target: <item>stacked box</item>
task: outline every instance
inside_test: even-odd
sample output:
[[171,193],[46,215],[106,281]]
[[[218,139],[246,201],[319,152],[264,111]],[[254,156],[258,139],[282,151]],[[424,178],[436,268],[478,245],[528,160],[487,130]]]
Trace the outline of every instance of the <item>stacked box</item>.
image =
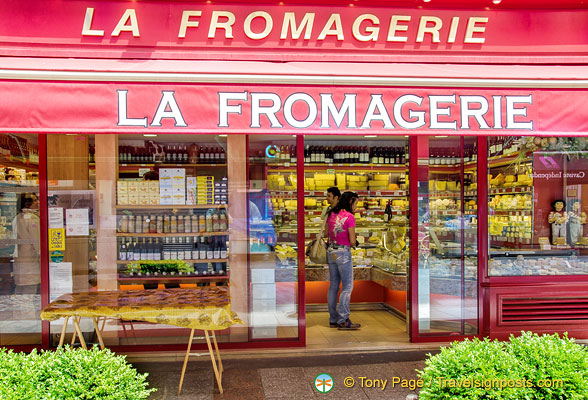
[[197,181],[196,177],[187,177],[186,180],[186,204],[188,205],[192,205],[196,204],[196,193]]
[[197,204],[201,204],[208,205],[214,204],[214,190],[215,192],[214,177],[212,176],[197,176],[197,186],[196,190],[197,196]]
[[220,182],[215,183],[214,198],[214,204],[227,204],[228,202],[228,179],[225,177],[223,177]]
[[165,169],[160,169],[159,174],[160,177],[159,186],[160,204],[167,205],[182,205],[186,204],[186,189],[185,168],[167,168]]
[[128,182],[126,181],[117,181],[117,204],[122,205],[128,205],[129,203]]
[[148,193],[149,205],[158,205],[159,203],[160,198],[159,185],[159,181],[153,180],[155,181],[148,181]]

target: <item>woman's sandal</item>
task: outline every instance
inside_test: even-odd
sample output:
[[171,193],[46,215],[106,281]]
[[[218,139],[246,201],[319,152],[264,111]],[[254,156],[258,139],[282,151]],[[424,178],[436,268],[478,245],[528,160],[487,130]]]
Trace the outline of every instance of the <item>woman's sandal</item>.
[[349,319],[343,323],[339,324],[338,330],[357,330],[361,328],[361,325],[356,323],[352,323]]

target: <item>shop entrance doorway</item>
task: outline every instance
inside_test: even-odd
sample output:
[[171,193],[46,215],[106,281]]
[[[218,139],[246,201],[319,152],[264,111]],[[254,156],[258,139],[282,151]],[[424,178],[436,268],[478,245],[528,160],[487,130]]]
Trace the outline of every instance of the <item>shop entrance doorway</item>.
[[357,193],[359,199],[354,214],[357,245],[351,252],[353,267],[353,289],[350,300],[350,320],[361,325],[359,330],[344,332],[330,326],[330,316],[328,310],[328,292],[330,283],[329,266],[313,264],[307,256],[305,261],[306,342],[308,348],[368,348],[409,342],[407,316],[408,273],[410,260],[409,153],[409,139],[404,136],[328,136],[305,136],[304,141],[304,175],[298,178],[304,180],[304,221],[305,243],[309,242],[318,235],[327,212],[335,203],[331,201],[336,190],[328,190],[335,187],[342,195],[347,191]]

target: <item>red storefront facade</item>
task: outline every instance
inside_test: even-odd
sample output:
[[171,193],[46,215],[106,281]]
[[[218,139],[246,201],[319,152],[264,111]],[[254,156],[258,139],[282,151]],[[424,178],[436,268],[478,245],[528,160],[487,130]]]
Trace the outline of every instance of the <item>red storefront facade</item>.
[[[524,4],[456,4],[406,3],[393,7],[375,2],[319,5],[254,3],[81,1],[5,2],[0,11],[7,23],[0,31],[1,133],[28,139],[38,156],[40,306],[65,289],[49,279],[53,270],[65,271],[69,291],[123,289],[148,282],[126,273],[119,246],[165,246],[169,237],[155,233],[120,230],[123,217],[156,217],[174,209],[172,218],[193,219],[208,204],[225,208],[230,222],[226,232],[198,234],[194,231],[169,236],[186,245],[206,237],[208,247],[228,245],[226,261],[208,263],[207,276],[185,278],[180,284],[227,283],[246,327],[227,330],[222,347],[305,346],[307,302],[324,304],[313,270],[301,250],[314,232],[315,197],[322,197],[321,181],[359,192],[367,206],[357,218],[365,219],[366,247],[356,256],[371,278],[359,278],[357,303],[380,303],[406,318],[411,341],[436,341],[477,335],[503,338],[524,328],[542,332],[566,332],[583,339],[588,316],[585,309],[585,248],[582,211],[586,125],[588,73],[584,31],[588,13],[576,3],[527,9]],[[141,178],[146,172],[181,166],[185,175],[214,176],[215,182],[228,181],[225,192],[218,186],[219,203],[189,203],[185,181],[182,207],[165,206],[161,183],[154,204],[135,204],[118,188]],[[83,262],[66,252],[64,261],[56,257],[47,236],[69,224],[51,219],[52,197],[83,196],[91,191],[87,234],[71,235],[64,247],[84,251]],[[181,349],[184,344],[174,344],[175,333],[145,327],[146,344],[124,342],[124,323],[111,325],[111,346],[124,350]],[[203,148],[218,146],[228,155],[225,163],[176,161],[176,150],[189,147],[189,142]],[[6,345],[53,347],[58,327],[42,322],[37,340]],[[548,218],[550,202],[564,201],[565,227],[556,234]],[[34,164],[30,157],[18,160],[9,152],[3,165],[13,168]],[[355,147],[363,156],[332,159],[333,153]],[[382,149],[394,149],[396,162],[377,159]],[[6,250],[11,278],[18,263],[11,248]],[[70,176],[64,170],[88,167],[89,177]],[[19,237],[6,237],[4,248],[21,245]],[[252,221],[251,203],[261,210],[262,219]],[[387,249],[386,240],[404,242],[400,249]],[[22,194],[27,191],[18,185],[3,191]],[[273,148],[290,157],[274,161]],[[133,160],[124,158],[125,146],[131,149]],[[164,162],[155,160],[161,145]],[[144,135],[158,135],[150,145]],[[63,210],[77,208],[64,200]],[[178,283],[166,278],[156,284]],[[140,159],[144,147],[150,158]],[[312,150],[324,158],[311,158]]]

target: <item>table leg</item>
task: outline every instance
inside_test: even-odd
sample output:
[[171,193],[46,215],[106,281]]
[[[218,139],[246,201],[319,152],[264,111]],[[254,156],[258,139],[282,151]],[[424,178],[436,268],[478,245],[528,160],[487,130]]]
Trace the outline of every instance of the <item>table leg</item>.
[[92,317],[92,319],[97,336],[101,347],[101,349],[103,349],[105,348],[101,333],[99,327],[96,317]]
[[84,349],[87,349],[87,347],[80,328],[78,319],[74,318],[74,325],[81,344]]
[[188,360],[190,353],[193,337],[194,333],[194,329],[191,329],[190,337],[189,338],[188,345],[182,370],[181,377],[178,390],[178,396],[180,395],[182,387],[183,381]]
[[222,380],[222,373],[224,370],[220,356],[220,355],[216,338],[214,330],[212,330],[211,333],[213,340],[214,345],[216,353],[218,359],[219,367],[221,378]]
[[[72,339],[70,345],[71,343],[72,347],[75,342],[77,334],[77,332],[74,328],[73,336],[72,334]],[[73,317],[73,321],[76,321],[76,319],[79,323],[79,317],[75,316]],[[74,327],[75,327],[75,323],[74,322]]]
[[220,393],[223,394],[222,383],[221,384],[222,376],[222,371],[220,375],[219,373],[213,349],[211,345],[210,339],[209,335],[208,330],[204,330],[205,335],[210,355],[213,366],[213,368],[216,378]]
[[69,316],[66,316],[64,321],[64,325],[63,325],[60,338],[58,347],[62,347],[64,342],[66,331],[69,320]]

